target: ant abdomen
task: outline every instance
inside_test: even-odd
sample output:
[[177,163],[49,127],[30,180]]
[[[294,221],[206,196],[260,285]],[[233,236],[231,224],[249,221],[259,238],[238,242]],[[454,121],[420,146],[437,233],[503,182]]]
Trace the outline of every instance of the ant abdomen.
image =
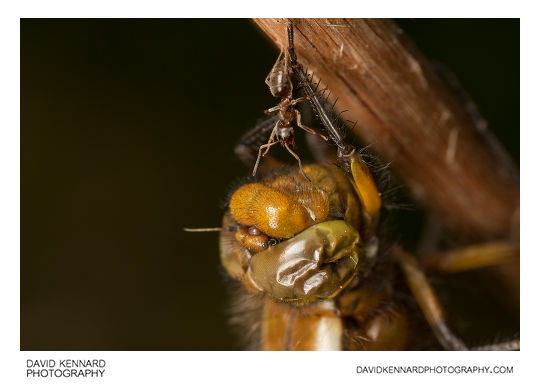
[[281,55],[268,75],[266,82],[269,88],[272,95],[277,98],[281,98],[289,96],[292,90],[292,86],[289,75],[288,71],[287,58]]

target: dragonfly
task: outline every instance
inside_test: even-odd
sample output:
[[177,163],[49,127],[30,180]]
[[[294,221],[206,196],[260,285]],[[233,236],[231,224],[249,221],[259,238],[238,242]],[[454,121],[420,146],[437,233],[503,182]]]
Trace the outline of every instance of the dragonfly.
[[[340,116],[297,61],[294,51],[293,24],[288,24],[289,44],[286,55],[282,52],[277,62],[287,72],[286,77],[291,86],[287,91],[287,99],[309,101],[320,128],[310,128],[308,146],[317,162],[303,165],[297,157],[300,167],[291,167],[268,155],[259,168],[259,177],[243,184],[232,193],[220,228],[220,258],[223,268],[238,287],[232,298],[232,322],[241,328],[248,349],[275,350],[391,350],[432,349],[465,350],[473,349],[506,350],[520,349],[518,339],[472,347],[468,345],[454,332],[436,292],[432,286],[420,260],[411,252],[387,240],[384,229],[386,173],[365,150],[360,150],[347,141]],[[439,253],[432,257],[426,256],[432,270],[463,271],[496,264],[515,257],[520,252],[516,245],[502,242],[476,245]],[[271,132],[271,140],[280,120],[278,116],[269,116],[243,135],[234,151],[247,166],[259,165],[265,138]],[[325,145],[329,138],[334,146]]]

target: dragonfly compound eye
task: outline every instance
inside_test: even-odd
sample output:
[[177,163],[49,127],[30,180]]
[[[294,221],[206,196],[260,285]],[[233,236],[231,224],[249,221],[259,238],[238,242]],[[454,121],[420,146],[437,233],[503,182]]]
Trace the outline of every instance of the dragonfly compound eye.
[[230,211],[232,216],[238,223],[250,227],[254,226],[268,236],[278,238],[290,238],[310,226],[326,219],[329,211],[329,204],[327,195],[320,189],[311,189],[297,190],[297,181],[289,178],[281,178],[279,185],[265,185],[261,183],[253,183],[244,185],[236,190],[230,200]]
[[372,265],[371,261],[365,254],[360,236],[357,230],[343,220],[333,220],[314,225],[292,238],[256,254],[251,258],[248,273],[248,278],[254,287],[281,301],[306,303],[332,298],[348,285],[359,272],[366,272]]

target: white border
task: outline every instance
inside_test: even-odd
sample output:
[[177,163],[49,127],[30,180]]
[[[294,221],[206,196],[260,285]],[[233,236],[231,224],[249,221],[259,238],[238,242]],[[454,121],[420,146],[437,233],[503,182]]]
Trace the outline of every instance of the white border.
[[[535,201],[538,195],[537,147],[539,143],[538,98],[540,62],[538,58],[538,21],[532,1],[525,5],[516,2],[455,0],[450,2],[420,1],[355,1],[309,2],[277,1],[246,7],[243,1],[191,2],[169,1],[95,1],[86,3],[74,1],[37,1],[4,2],[1,10],[0,35],[2,56],[0,61],[1,115],[0,159],[1,179],[1,261],[0,276],[2,332],[0,339],[2,349],[0,382],[24,382],[26,359],[31,358],[103,358],[107,360],[107,371],[104,379],[78,379],[87,382],[177,382],[181,379],[214,380],[233,379],[237,382],[276,383],[298,381],[334,382],[353,381],[385,382],[391,380],[422,382],[445,382],[487,380],[491,383],[537,376],[538,358],[534,356],[538,344],[538,308],[535,294],[538,290],[538,260],[533,222],[540,216]],[[20,218],[20,44],[19,17],[241,17],[262,16],[269,17],[296,16],[311,17],[323,15],[327,16],[389,17],[521,17],[521,136],[522,199],[522,259],[524,264],[522,270],[522,352],[513,353],[469,352],[333,353],[184,352],[19,352]],[[431,364],[454,365],[462,363],[468,365],[514,365],[514,375],[372,375],[368,377],[355,374],[356,365],[418,365]],[[61,379],[68,383],[76,380]]]

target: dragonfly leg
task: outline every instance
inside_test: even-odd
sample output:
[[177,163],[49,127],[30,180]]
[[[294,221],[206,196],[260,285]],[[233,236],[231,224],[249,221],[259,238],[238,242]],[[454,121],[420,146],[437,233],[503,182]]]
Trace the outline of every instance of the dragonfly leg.
[[421,309],[424,314],[437,339],[444,348],[448,350],[466,350],[468,349],[462,340],[457,337],[451,330],[447,324],[444,312],[436,294],[413,256],[398,247],[394,247],[394,256],[401,267],[407,282]]
[[480,351],[508,351],[519,350],[520,348],[520,340],[518,339],[513,339],[515,340],[511,340],[499,343],[487,345],[471,348],[471,350]]
[[427,268],[441,272],[453,273],[497,265],[513,260],[519,257],[519,244],[508,242],[491,242],[440,252],[434,252],[428,253],[422,257],[423,265]]

